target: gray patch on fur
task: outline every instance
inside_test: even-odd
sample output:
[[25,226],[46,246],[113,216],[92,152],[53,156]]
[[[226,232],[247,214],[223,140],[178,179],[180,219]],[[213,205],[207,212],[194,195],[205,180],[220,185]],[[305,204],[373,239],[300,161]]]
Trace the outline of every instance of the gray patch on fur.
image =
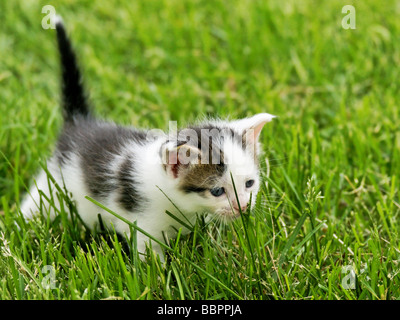
[[[58,161],[61,166],[70,159],[71,153],[79,155],[80,163],[84,175],[84,179],[93,197],[105,197],[109,196],[111,192],[116,191],[119,187],[119,183],[126,178],[121,178],[121,171],[116,173],[111,169],[110,165],[117,155],[121,155],[123,147],[128,143],[133,142],[138,144],[142,144],[146,143],[146,132],[130,128],[123,127],[110,123],[86,120],[82,118],[77,120],[71,124],[66,124],[58,142],[56,154]],[[128,188],[125,184],[125,192]],[[126,202],[124,206],[128,206]]]
[[129,157],[124,160],[121,165],[117,174],[118,179],[117,181],[119,188],[118,192],[119,192],[118,200],[117,200],[122,207],[129,211],[133,211],[133,209],[143,203],[144,199],[142,196],[140,191],[135,187],[136,183],[134,177],[135,163],[133,158]]
[[[205,192],[213,188],[226,171],[227,167],[224,161],[224,154],[221,148],[225,135],[233,135],[234,133],[230,128],[221,128],[207,124],[203,126],[191,127],[181,130],[178,135],[178,139],[181,140],[186,138],[188,140],[188,144],[198,148],[202,151],[201,155],[203,163],[192,165],[186,170],[182,170],[183,178],[180,187],[181,190],[186,193],[190,193],[194,192],[205,196]],[[192,139],[196,137],[190,137],[190,134],[194,134],[198,139]]]

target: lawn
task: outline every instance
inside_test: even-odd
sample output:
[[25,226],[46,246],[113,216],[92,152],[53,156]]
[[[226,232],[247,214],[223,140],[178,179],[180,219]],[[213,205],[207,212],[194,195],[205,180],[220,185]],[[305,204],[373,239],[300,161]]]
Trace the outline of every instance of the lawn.
[[[400,299],[399,251],[400,121],[399,95],[400,83],[400,5],[398,1],[338,1],[220,0],[56,1],[0,1],[0,299],[369,299]],[[42,28],[42,7],[50,3],[63,18],[78,55],[91,101],[99,116],[124,124],[168,130],[168,120],[175,120],[180,127],[204,115],[235,118],[266,112],[279,116],[261,132],[264,151],[261,160],[263,184],[253,211],[228,225],[198,222],[189,236],[179,236],[168,244],[169,257],[165,266],[149,252],[145,262],[138,259],[134,238],[122,239],[112,232],[95,233],[85,229],[78,218],[68,220],[65,213],[75,209],[72,202],[61,188],[58,195],[66,205],[55,222],[44,216],[26,224],[18,215],[18,206],[37,172],[51,153],[62,123],[59,92],[59,66],[54,30]],[[343,29],[344,5],[354,5],[356,12],[356,29]]]

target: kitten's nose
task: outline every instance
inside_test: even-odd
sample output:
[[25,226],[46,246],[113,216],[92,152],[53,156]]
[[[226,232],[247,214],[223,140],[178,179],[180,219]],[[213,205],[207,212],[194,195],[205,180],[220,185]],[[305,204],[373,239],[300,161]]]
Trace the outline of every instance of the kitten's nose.
[[[240,208],[242,212],[245,212],[247,209],[247,204],[242,205],[241,203],[241,208]],[[240,212],[239,207],[237,203],[235,203],[234,202],[233,207],[234,210],[239,212],[239,210]]]

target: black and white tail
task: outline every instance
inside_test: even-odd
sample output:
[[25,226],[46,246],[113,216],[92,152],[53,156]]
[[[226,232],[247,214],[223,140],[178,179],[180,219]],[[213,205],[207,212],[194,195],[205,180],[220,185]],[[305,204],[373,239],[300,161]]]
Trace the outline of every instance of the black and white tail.
[[90,108],[85,94],[80,71],[77,62],[76,57],[69,39],[68,38],[63,22],[60,16],[56,16],[55,22],[58,46],[60,54],[62,81],[62,100],[63,114],[65,121],[73,121],[76,116],[87,117],[90,115]]

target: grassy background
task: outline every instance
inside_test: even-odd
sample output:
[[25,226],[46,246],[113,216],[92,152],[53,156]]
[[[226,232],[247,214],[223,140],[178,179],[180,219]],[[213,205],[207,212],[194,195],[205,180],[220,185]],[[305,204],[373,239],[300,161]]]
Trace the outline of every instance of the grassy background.
[[[400,113],[398,105],[400,52],[400,5],[398,1],[323,1],[178,0],[114,1],[58,1],[53,4],[66,23],[83,68],[87,87],[98,114],[124,124],[168,129],[168,120],[176,120],[181,125],[202,115],[241,117],[264,111],[277,115],[279,119],[266,127],[262,135],[269,166],[262,161],[265,182],[252,215],[225,227],[197,224],[192,235],[170,242],[174,252],[165,268],[151,254],[145,263],[138,261],[133,240],[127,248],[112,234],[90,234],[77,222],[66,221],[64,212],[52,223],[45,218],[15,227],[16,208],[40,163],[50,155],[61,124],[61,113],[59,109],[59,69],[54,30],[41,29],[42,7],[50,2],[33,1],[0,1],[0,198],[0,299],[216,299],[396,299],[400,297],[399,258],[399,223]],[[357,11],[357,30],[343,30],[341,7],[352,3]],[[356,289],[347,291],[342,285],[346,275],[344,266],[352,266],[357,276]],[[44,289],[42,281],[47,279],[46,264],[55,270],[55,289]],[[67,205],[71,202],[59,192]]]

